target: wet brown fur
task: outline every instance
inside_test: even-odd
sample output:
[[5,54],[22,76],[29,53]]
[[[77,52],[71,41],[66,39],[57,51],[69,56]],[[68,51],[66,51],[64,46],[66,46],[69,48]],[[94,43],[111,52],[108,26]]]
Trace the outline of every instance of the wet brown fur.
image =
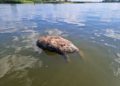
[[68,58],[68,57],[67,53],[71,53],[78,52],[81,56],[81,52],[73,43],[66,39],[62,37],[58,36],[41,36],[43,37],[39,37],[39,39],[37,41],[37,45],[38,47],[43,49],[46,50],[47,50],[58,53],[62,55],[63,55]]

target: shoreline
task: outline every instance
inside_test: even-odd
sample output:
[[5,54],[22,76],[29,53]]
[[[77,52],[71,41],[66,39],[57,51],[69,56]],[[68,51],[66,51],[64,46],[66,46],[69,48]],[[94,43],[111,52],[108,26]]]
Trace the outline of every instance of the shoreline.
[[57,2],[55,1],[51,2],[53,1],[47,2],[49,1],[45,2],[46,1],[42,2],[38,2],[28,1],[23,2],[17,1],[18,2],[14,1],[8,1],[6,2],[0,2],[0,4],[77,4],[90,3],[120,3],[120,2],[89,2],[79,1],[81,2],[77,1],[79,2],[75,1],[76,2],[72,1],[64,2],[65,1],[62,2],[58,2],[60,1]]
[[64,2],[32,2],[34,1],[22,2],[18,1],[18,2],[11,1],[9,2],[0,2],[0,4],[28,4],[26,3],[30,4],[28,3],[39,4],[48,4],[46,3],[50,4],[48,3],[55,4],[69,4],[73,3],[77,4],[84,3],[105,3],[103,2],[70,2],[72,1]]

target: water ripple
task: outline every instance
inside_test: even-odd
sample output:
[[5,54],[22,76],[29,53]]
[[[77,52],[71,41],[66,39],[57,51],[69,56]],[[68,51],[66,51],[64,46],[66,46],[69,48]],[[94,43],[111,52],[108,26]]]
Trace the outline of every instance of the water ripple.
[[52,35],[61,36],[67,36],[68,34],[64,31],[57,29],[48,29],[45,31],[48,35]]
[[105,32],[107,33],[103,34],[108,37],[120,40],[120,32],[118,31],[113,30],[115,29],[106,29]]

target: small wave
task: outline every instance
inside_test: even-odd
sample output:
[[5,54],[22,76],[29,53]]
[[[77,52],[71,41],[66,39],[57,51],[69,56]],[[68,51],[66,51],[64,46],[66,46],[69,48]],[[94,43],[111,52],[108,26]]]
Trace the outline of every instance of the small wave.
[[105,46],[116,48],[116,46],[115,45],[107,44],[109,43],[104,43]]
[[99,41],[103,42],[106,40],[102,39]]
[[89,38],[94,39],[96,38],[92,36],[92,37]]
[[15,53],[17,53],[21,51],[22,49],[22,47],[16,47],[15,49]]
[[95,36],[100,37],[101,36],[100,33],[94,33]]
[[115,58],[113,64],[112,62],[114,76],[117,77],[119,77],[120,75],[120,53],[116,53],[116,57],[118,58]]
[[4,29],[6,28],[2,29],[0,27],[0,33],[12,33],[17,31],[17,29],[15,28],[8,28]]
[[17,36],[13,36],[13,40],[11,41],[19,41],[19,38]]
[[116,56],[120,58],[120,53],[115,54],[118,55]]
[[75,23],[79,26],[85,26],[85,23]]
[[102,18],[101,21],[104,22],[111,22],[111,19],[107,18]]
[[59,36],[66,36],[68,35],[64,32],[58,29],[49,29],[45,31],[48,35],[52,35]]
[[120,58],[116,58],[115,61],[116,62],[120,64]]
[[79,26],[85,26],[87,24],[84,23],[73,20],[74,21],[63,21],[69,24],[73,24]]
[[119,31],[115,31],[112,29],[107,29],[106,28],[105,33],[104,35],[108,37],[120,40],[120,35]]
[[120,68],[117,68],[119,69],[112,71],[114,72],[114,76],[117,77],[120,75]]

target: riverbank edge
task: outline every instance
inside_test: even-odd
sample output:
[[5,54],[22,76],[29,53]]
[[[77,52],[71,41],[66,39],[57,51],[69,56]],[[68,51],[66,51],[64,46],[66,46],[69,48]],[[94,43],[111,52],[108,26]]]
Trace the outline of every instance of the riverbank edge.
[[77,1],[73,2],[75,1],[70,1],[66,2],[62,1],[58,2],[60,1],[52,1],[48,2],[48,0],[46,3],[45,1],[43,2],[44,1],[40,2],[35,1],[37,2],[29,1],[22,2],[18,1],[9,1],[11,2],[8,1],[6,2],[0,2],[0,4],[27,4],[31,3],[36,4],[70,4],[74,3],[75,4],[88,3],[120,3],[120,2],[87,2],[81,1]]
[[[69,4],[69,3],[74,3],[77,4],[78,3],[79,4],[79,3],[103,3],[103,2],[72,2],[70,1],[70,2],[32,2],[32,1],[28,1],[28,2],[20,2],[18,1],[18,2],[14,2],[12,1],[12,2],[10,2],[8,1],[8,2],[0,2],[0,4],[27,4],[27,3],[35,3],[35,4],[41,4],[42,3],[42,4],[47,4],[47,3],[49,4],[49,3],[52,3],[52,4],[67,4],[67,3]],[[105,3],[105,2],[104,3]]]

